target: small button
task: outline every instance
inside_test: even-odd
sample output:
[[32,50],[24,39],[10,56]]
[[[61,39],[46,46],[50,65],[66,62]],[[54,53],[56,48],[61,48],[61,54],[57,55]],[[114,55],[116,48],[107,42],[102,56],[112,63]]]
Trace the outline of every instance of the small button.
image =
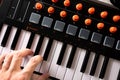
[[86,19],[85,20],[85,25],[88,26],[92,24],[92,19],[88,18]]
[[48,17],[44,17],[42,22],[41,25],[45,27],[51,28],[51,24],[52,26],[53,19]]
[[79,21],[80,17],[79,19],[79,15],[73,15],[72,20],[75,22]]
[[60,17],[65,18],[67,16],[67,12],[65,11],[61,11],[60,13]]
[[53,14],[55,11],[54,7],[50,6],[48,9],[48,13],[51,14]]
[[86,40],[88,39],[90,34],[90,30],[85,29],[81,28],[79,33],[78,37]]
[[112,33],[116,33],[118,29],[116,29],[118,28],[113,26],[109,28],[109,32]]
[[35,9],[37,10],[41,10],[43,7],[42,3],[38,2],[35,4]]
[[56,21],[54,28],[54,30],[56,30],[62,32],[63,32],[65,25],[65,23],[61,21]]
[[118,22],[120,20],[120,16],[118,15],[114,15],[113,17],[113,21],[116,22]]
[[114,38],[107,36],[106,35],[103,45],[111,48],[113,47],[115,40]]
[[101,30],[102,29],[104,28],[105,24],[101,22],[97,24],[97,28]]
[[88,9],[88,13],[91,15],[93,15],[95,12],[95,8],[93,7],[91,7]]
[[29,22],[33,23],[38,24],[41,17],[42,16],[36,13],[31,13],[31,15],[29,21]]
[[83,9],[83,4],[82,3],[78,3],[76,6],[76,10],[78,10],[78,11]]
[[120,50],[120,40],[117,41],[116,49],[119,50]]
[[102,11],[100,14],[101,18],[103,18],[103,19],[107,17],[108,16],[108,12],[106,11]]
[[94,32],[93,32],[92,36],[91,41],[92,42],[100,44],[102,39],[102,34]]
[[77,31],[78,27],[70,24],[69,23],[66,33],[70,35],[75,36]]
[[71,4],[70,0],[64,0],[64,5],[65,7],[69,7]]

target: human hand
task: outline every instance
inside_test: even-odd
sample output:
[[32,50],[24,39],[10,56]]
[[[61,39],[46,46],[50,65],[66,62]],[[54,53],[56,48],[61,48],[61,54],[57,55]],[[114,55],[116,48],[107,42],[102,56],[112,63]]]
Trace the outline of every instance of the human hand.
[[[5,55],[5,54],[0,55],[0,80],[30,80],[31,77],[36,66],[41,62],[43,58],[39,55],[32,57],[29,61],[24,68],[25,69],[21,69],[21,66],[20,68],[22,61],[22,59],[27,56],[33,54],[33,52],[29,49],[26,49],[22,50],[14,51],[10,53]],[[49,77],[48,74],[44,74],[44,75],[39,76],[38,80],[45,80]]]

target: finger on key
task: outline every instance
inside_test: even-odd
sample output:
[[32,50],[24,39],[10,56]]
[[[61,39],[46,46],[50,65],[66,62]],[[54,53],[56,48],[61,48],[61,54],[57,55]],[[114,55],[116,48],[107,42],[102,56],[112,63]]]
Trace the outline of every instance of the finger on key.
[[9,54],[7,54],[4,60],[2,67],[2,71],[7,71],[9,69],[13,56],[13,54],[11,53]]
[[2,65],[6,55],[5,54],[1,54],[3,55],[0,55],[0,70],[2,67]]
[[49,78],[49,74],[47,73],[42,75],[41,75],[38,80],[47,80]]
[[33,72],[37,65],[41,62],[42,62],[43,58],[41,57],[43,56],[37,55],[33,57],[32,57],[27,64],[23,70],[23,73],[29,73],[27,74],[32,75]]
[[18,70],[22,69],[20,67],[20,66],[22,62],[22,59],[28,55],[34,54],[33,53],[33,51],[29,49],[22,49],[24,50],[14,51],[13,53],[14,55],[10,66],[9,71]]

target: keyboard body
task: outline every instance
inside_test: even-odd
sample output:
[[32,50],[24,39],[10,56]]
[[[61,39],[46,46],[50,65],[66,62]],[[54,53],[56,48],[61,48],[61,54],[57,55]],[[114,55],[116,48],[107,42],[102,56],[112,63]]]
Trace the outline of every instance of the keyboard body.
[[[65,6],[64,1],[66,0],[58,0],[58,2],[55,2],[51,0],[3,0],[0,6],[0,29],[1,33],[0,35],[1,39],[1,43],[0,43],[2,47],[0,47],[1,52],[5,52],[4,51],[3,47],[9,46],[10,51],[16,49],[18,43],[20,38],[19,39],[20,34],[18,37],[11,37],[13,38],[7,37],[11,35],[6,34],[7,38],[3,35],[3,40],[1,36],[5,29],[6,33],[10,33],[9,31],[13,30],[14,33],[13,25],[18,34],[25,31],[25,36],[23,42],[24,43],[23,48],[31,48],[31,50],[34,42],[37,47],[32,50],[35,51],[36,55],[38,55],[39,50],[37,49],[36,48],[41,46],[37,46],[38,43],[35,43],[35,41],[40,43],[41,44],[38,39],[38,35],[44,41],[43,37],[49,38],[48,47],[46,47],[47,52],[43,50],[43,52],[48,53],[52,53],[50,54],[44,54],[45,56],[45,61],[42,63],[45,65],[49,63],[49,65],[51,64],[56,65],[54,66],[48,66],[51,67],[57,67],[62,64],[66,64],[67,63],[66,68],[71,68],[74,62],[74,58],[79,59],[75,57],[79,55],[76,53],[75,55],[75,53],[78,48],[83,49],[82,51],[86,54],[81,53],[84,58],[83,60],[84,66],[82,66],[81,72],[86,72],[87,64],[88,61],[90,60],[94,62],[94,58],[93,60],[91,54],[94,55],[95,61],[97,61],[97,62],[94,63],[98,63],[97,57],[99,58],[99,54],[105,57],[103,63],[105,67],[102,67],[103,71],[101,71],[100,78],[104,78],[105,71],[107,68],[109,60],[110,62],[109,58],[114,59],[117,65],[119,65],[120,55],[120,19],[116,18],[119,20],[115,21],[114,22],[113,17],[117,15],[118,16],[120,16],[120,10],[108,4],[100,2],[101,1],[95,1],[89,0],[91,1],[85,0],[69,0],[71,4]],[[69,45],[72,46],[71,52],[69,52],[68,62],[65,63],[63,62],[59,59],[58,61],[54,62],[47,63],[45,62],[49,57],[49,55],[52,55],[54,60],[57,60],[53,57],[59,58],[59,55],[63,59],[65,55],[67,56],[66,52],[65,51],[67,46],[69,51]],[[104,28],[100,29],[97,28],[98,23],[104,23]],[[83,4],[82,5],[82,9],[77,11],[76,6],[79,3]],[[61,11],[63,11],[67,12],[67,14],[64,18],[60,16]],[[70,71],[65,68],[59,67],[61,68],[56,68],[54,69],[58,69],[58,73],[57,76],[59,74],[59,70],[63,70]],[[10,39],[16,42],[16,43],[11,42],[11,44],[7,44],[7,39]],[[55,43],[61,44],[61,42],[64,48],[59,49],[60,47],[61,46],[57,47]],[[90,8],[94,8],[95,12],[94,13],[90,13],[88,12]],[[36,7],[36,3],[41,3],[39,4],[43,6],[40,9]],[[107,16],[103,17],[101,17],[102,13],[107,12]],[[79,19],[80,20],[73,19],[74,16],[78,15]],[[39,74],[46,71],[42,70],[41,72],[37,71],[34,72],[38,74]],[[47,10],[51,7],[54,8],[53,12]],[[52,68],[50,68],[52,75],[50,76],[55,77],[55,72],[53,75],[52,70]],[[116,29],[117,30],[109,31],[112,27]],[[64,55],[63,56],[60,52],[62,49]],[[52,45],[56,46],[56,51],[52,46]],[[117,66],[116,71],[120,70],[119,66],[118,68]],[[51,54],[56,52],[57,52],[57,50],[59,54]],[[85,77],[83,80],[90,80]],[[52,47],[52,51],[55,50],[54,52],[50,52]],[[64,79],[64,80],[68,80],[68,77]],[[27,40],[27,35],[30,38]],[[24,66],[26,62],[24,62],[23,66],[24,68]],[[99,80],[97,79],[90,79],[93,80]],[[94,72],[93,70],[90,74],[92,75],[92,72]],[[61,76],[59,76],[55,78],[59,78]],[[76,80],[78,78],[76,78],[72,80]],[[91,20],[89,24],[89,21],[86,20]],[[68,75],[66,71],[66,76]],[[26,43],[25,41],[26,39],[27,41]],[[55,42],[54,44],[53,42],[54,40]],[[112,78],[110,79],[108,80],[112,80]],[[28,41],[29,44],[27,44]],[[88,23],[85,22],[87,21]],[[88,51],[83,51],[86,50]],[[118,71],[117,74],[118,76]]]

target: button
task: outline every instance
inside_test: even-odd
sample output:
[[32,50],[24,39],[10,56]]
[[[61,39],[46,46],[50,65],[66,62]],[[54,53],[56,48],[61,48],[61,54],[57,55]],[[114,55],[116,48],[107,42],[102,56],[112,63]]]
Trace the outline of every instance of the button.
[[81,28],[80,32],[78,36],[80,38],[87,40],[89,37],[90,31],[86,29]]
[[31,13],[31,15],[29,21],[29,22],[33,23],[38,24],[41,17],[42,16],[36,13]]
[[101,30],[102,29],[104,28],[105,24],[101,22],[97,24],[97,28]]
[[51,24],[52,26],[53,19],[48,17],[44,17],[42,22],[41,25],[45,27],[51,28]]
[[77,31],[78,27],[70,24],[69,23],[66,33],[70,35],[75,36]]
[[72,20],[75,22],[79,21],[80,17],[79,19],[79,15],[73,15]]
[[57,3],[59,1],[57,0],[50,0],[54,3]]
[[109,32],[112,33],[116,33],[118,29],[116,29],[118,28],[113,26],[109,28]]
[[106,18],[108,16],[108,12],[106,11],[102,11],[100,14],[101,18]]
[[41,10],[43,7],[43,5],[39,2],[38,1],[35,5],[35,9],[37,10]]
[[54,7],[49,7],[48,9],[48,13],[51,14],[53,14],[55,11]]
[[67,16],[67,12],[65,11],[61,11],[60,13],[60,17],[65,18]]
[[85,18],[85,25],[88,26],[92,24],[92,19],[87,18],[86,20]]
[[100,43],[102,39],[102,34],[101,34],[94,32],[93,32],[91,40],[91,42],[94,42],[100,44]]
[[61,21],[56,21],[54,28],[54,30],[56,30],[62,32],[63,32],[65,25],[65,23]]
[[91,15],[93,15],[95,12],[95,8],[93,7],[91,7],[88,9],[88,13]]
[[113,21],[116,22],[118,22],[120,20],[120,16],[118,15],[114,15],[113,17]]
[[69,7],[71,4],[70,0],[65,0],[64,2],[64,6],[67,7]]
[[116,49],[119,50],[120,50],[120,40],[117,41]]
[[82,3],[78,3],[76,6],[76,10],[78,10],[78,11],[83,9],[83,4]]
[[112,48],[114,44],[115,39],[111,37],[107,36],[106,35],[103,45],[111,48]]

